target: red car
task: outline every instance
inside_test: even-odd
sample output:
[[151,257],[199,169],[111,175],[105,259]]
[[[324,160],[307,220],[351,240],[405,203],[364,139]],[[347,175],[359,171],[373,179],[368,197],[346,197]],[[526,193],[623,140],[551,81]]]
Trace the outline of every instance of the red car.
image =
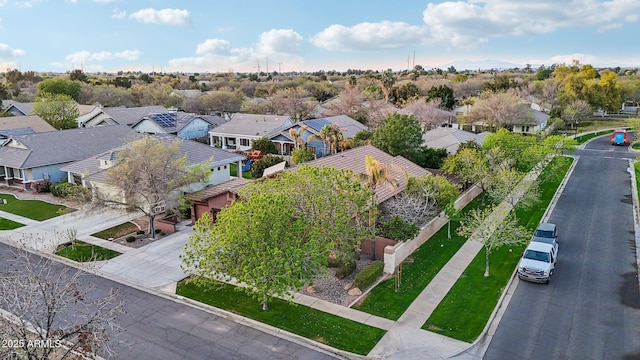
[[620,145],[624,146],[629,144],[628,134],[626,130],[614,130],[611,136],[611,137],[610,141],[612,145]]

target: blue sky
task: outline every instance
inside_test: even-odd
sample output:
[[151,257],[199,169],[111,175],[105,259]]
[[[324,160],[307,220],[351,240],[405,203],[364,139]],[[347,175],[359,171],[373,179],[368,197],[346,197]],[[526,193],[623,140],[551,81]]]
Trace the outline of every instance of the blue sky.
[[173,1],[155,0],[0,0],[0,72],[6,69],[63,72],[79,68],[87,72],[141,71],[228,72],[278,71],[344,70],[349,69],[402,70],[417,64],[427,68],[459,63],[464,60],[521,65],[569,63],[574,59],[596,66],[640,67],[640,48],[636,39],[640,31],[640,0],[537,0],[471,0],[451,1],[385,0],[329,0],[317,1],[295,0],[240,0],[228,1],[206,0]]

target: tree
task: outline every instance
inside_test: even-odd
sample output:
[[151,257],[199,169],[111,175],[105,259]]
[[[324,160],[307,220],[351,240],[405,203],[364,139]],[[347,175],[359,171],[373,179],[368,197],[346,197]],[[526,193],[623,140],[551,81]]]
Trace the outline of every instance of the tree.
[[300,164],[306,162],[311,161],[315,159],[315,153],[313,148],[302,145],[300,148],[294,149],[291,153],[291,162],[295,164]]
[[392,89],[396,81],[395,73],[390,69],[384,71],[380,78],[380,88],[384,95],[385,102],[389,102]]
[[393,156],[399,155],[414,161],[416,152],[420,149],[423,141],[422,137],[423,131],[419,121],[413,115],[404,115],[395,113],[386,117],[383,125],[375,129],[370,143],[377,148]]
[[79,110],[77,104],[69,95],[59,94],[43,93],[37,98],[33,108],[33,113],[37,115],[47,122],[55,128],[60,130],[65,129],[78,128],[77,118],[79,117]]
[[415,155],[413,161],[418,165],[424,168],[433,169],[439,169],[443,166],[444,161],[449,155],[446,149],[442,148],[438,149],[435,149],[424,146],[422,146]]
[[69,79],[73,81],[79,81],[85,83],[89,82],[88,81],[88,76],[80,69],[75,69],[69,73]]
[[75,351],[89,356],[100,355],[107,357],[114,354],[109,345],[111,338],[121,329],[116,319],[124,312],[119,292],[113,288],[107,289],[98,288],[87,279],[85,272],[55,263],[50,259],[31,254],[26,249],[15,249],[0,254],[1,262],[6,265],[0,275],[0,307],[10,315],[4,315],[0,323],[0,338],[4,341],[14,341],[26,344],[38,341],[42,346],[30,346],[0,347],[0,357],[4,359],[76,359]]
[[273,296],[292,297],[291,290],[296,290],[311,282],[318,276],[326,273],[326,266],[331,253],[342,254],[350,257],[354,255],[362,239],[371,236],[371,230],[360,220],[367,209],[369,193],[352,172],[339,170],[329,167],[318,168],[303,165],[295,171],[289,171],[276,178],[253,182],[239,191],[240,199],[220,211],[217,215],[215,225],[207,213],[196,223],[193,233],[181,257],[184,271],[196,271],[203,276],[235,281],[246,284],[242,290],[256,297],[262,304],[263,310],[267,310],[269,298]]
[[571,125],[572,128],[576,126],[579,122],[589,118],[593,115],[593,110],[590,104],[585,100],[574,100],[563,109],[562,114],[562,118],[566,125]]
[[[371,192],[371,202],[369,210],[368,221],[369,226],[373,227],[375,223],[375,210],[377,209],[376,200],[376,194],[375,192],[378,186],[391,186],[395,187],[398,186],[398,181],[390,175],[390,167],[382,163],[367,154],[365,157],[365,171],[369,188]],[[372,241],[373,251],[373,259],[375,260],[376,256],[375,249],[375,238],[374,236]]]
[[482,189],[482,205],[485,205],[485,192],[491,181],[491,172],[492,170],[487,159],[482,152],[474,149],[467,148],[455,153],[457,154],[446,159],[442,167],[443,172],[456,175],[458,175],[462,182],[475,184]]
[[511,129],[515,124],[535,124],[535,118],[532,111],[529,106],[518,97],[506,92],[492,93],[494,92],[484,92],[480,99],[477,100],[469,112],[467,116],[470,121],[483,123],[494,128],[506,128]]
[[513,213],[506,208],[502,207],[489,207],[470,210],[461,222],[457,234],[482,243],[485,249],[485,277],[490,276],[489,265],[489,257],[492,250],[504,245],[518,245],[525,244],[529,239],[527,229],[518,225],[517,220]]
[[413,239],[417,235],[420,230],[419,226],[415,223],[406,221],[399,215],[394,215],[388,220],[380,222],[376,227],[377,236],[380,236],[389,239],[401,242]]
[[189,186],[208,179],[211,172],[211,159],[198,164],[189,164],[186,153],[181,150],[182,139],[170,140],[148,135],[130,143],[117,153],[117,163],[107,170],[107,184],[121,192],[121,198],[99,193],[96,188],[96,197],[102,203],[124,205],[130,208],[141,211],[149,218],[149,233],[155,238],[154,220],[159,208],[175,204],[181,196],[181,190]]
[[522,183],[525,178],[525,174],[511,168],[506,168],[495,173],[491,186],[487,190],[489,197],[493,199],[495,203],[505,202],[515,209],[517,204],[519,208],[526,209],[536,204],[539,200],[539,187],[537,181],[532,181],[527,184]]
[[69,97],[75,101],[79,101],[81,85],[80,81],[74,81],[61,78],[55,78],[51,79],[45,80],[37,84],[37,96],[46,96],[43,94],[64,95]]
[[392,198],[386,201],[382,205],[383,213],[385,214],[384,218],[390,218],[394,216],[400,216],[406,223],[414,223],[420,226],[425,224],[443,210],[447,203],[454,201],[459,192],[457,187],[449,182],[445,177],[428,175],[420,178],[410,177],[407,180],[407,185],[403,192]]
[[427,92],[426,101],[428,102],[434,99],[441,99],[440,106],[442,109],[452,110],[455,105],[455,98],[453,89],[445,85],[437,85],[439,86],[434,86]]
[[262,152],[264,154],[277,154],[277,148],[275,143],[269,139],[264,137],[262,138],[252,140],[251,145],[251,149],[254,150],[258,150]]
[[231,116],[231,114],[240,112],[245,95],[242,91],[215,91],[199,97],[203,103],[204,107],[207,112],[218,111],[222,112],[223,115]]
[[299,121],[309,119],[315,107],[316,102],[309,99],[310,97],[309,93],[305,90],[301,88],[287,88],[285,89],[279,90],[269,98],[274,113],[288,116],[295,121]]
[[261,178],[263,175],[265,169],[280,163],[284,161],[282,157],[268,154],[261,159],[254,161],[250,166],[250,170],[253,178]]

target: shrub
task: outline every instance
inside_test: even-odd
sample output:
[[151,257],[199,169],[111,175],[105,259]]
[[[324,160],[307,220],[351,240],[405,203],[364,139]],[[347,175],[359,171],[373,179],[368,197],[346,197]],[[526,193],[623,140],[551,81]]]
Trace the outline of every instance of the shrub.
[[330,257],[328,260],[328,267],[332,268],[336,268],[340,266],[341,264],[341,260],[337,257]]
[[365,289],[375,282],[377,278],[381,276],[383,272],[384,265],[384,261],[374,261],[368,265],[354,277],[354,285],[360,289]]
[[136,239],[136,237],[134,236],[127,236],[126,238],[126,242],[129,242],[130,243],[135,241]]
[[50,186],[50,191],[53,195],[58,197],[75,199],[80,200],[89,200],[91,197],[91,190],[79,185],[62,181],[64,182],[59,182]]
[[135,233],[138,235],[142,235],[145,234],[145,231],[143,230],[139,230]]
[[397,241],[406,241],[414,238],[418,233],[420,229],[415,223],[410,223],[406,222],[398,215],[394,215],[390,220],[382,222],[376,227],[376,231],[377,235],[385,238]]
[[259,150],[264,154],[277,154],[277,149],[276,144],[269,139],[264,137],[258,139],[252,140],[251,144],[252,146],[252,150]]
[[154,230],[155,234],[159,234],[162,230],[157,228]]
[[349,260],[340,265],[340,266],[336,271],[335,275],[338,279],[342,279],[351,274],[355,270],[357,266],[355,261],[353,260]]
[[251,164],[250,169],[253,178],[261,178],[263,174],[264,169],[277,164],[283,161],[282,157],[270,155],[266,155],[261,159],[256,161]]
[[44,181],[39,181],[33,184],[33,188],[35,192],[40,193],[46,193],[50,192],[51,181],[47,180],[42,180]]

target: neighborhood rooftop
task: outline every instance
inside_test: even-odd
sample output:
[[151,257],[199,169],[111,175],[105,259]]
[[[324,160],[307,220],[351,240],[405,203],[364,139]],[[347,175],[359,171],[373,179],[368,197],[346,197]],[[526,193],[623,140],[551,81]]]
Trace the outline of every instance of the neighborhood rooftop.
[[136,133],[127,126],[120,125],[116,126],[107,126],[88,128],[81,128],[13,136],[6,140],[4,146],[0,147],[0,157],[3,166],[18,168],[30,168],[63,163],[83,159],[94,154],[123,144]]
[[371,145],[365,145],[360,147],[344,151],[333,155],[327,156],[305,163],[310,166],[330,166],[339,169],[350,170],[357,174],[366,174],[365,157],[368,155],[389,168],[391,177],[398,182],[397,186],[378,186],[375,192],[379,202],[383,202],[397,194],[405,188],[407,183],[407,177],[420,177],[431,174],[430,172],[401,156],[392,156],[377,148]]
[[291,121],[288,116],[272,115],[244,114],[236,113],[231,116],[229,121],[215,128],[213,131],[218,134],[228,134],[254,136],[264,136],[271,132],[275,129]]

